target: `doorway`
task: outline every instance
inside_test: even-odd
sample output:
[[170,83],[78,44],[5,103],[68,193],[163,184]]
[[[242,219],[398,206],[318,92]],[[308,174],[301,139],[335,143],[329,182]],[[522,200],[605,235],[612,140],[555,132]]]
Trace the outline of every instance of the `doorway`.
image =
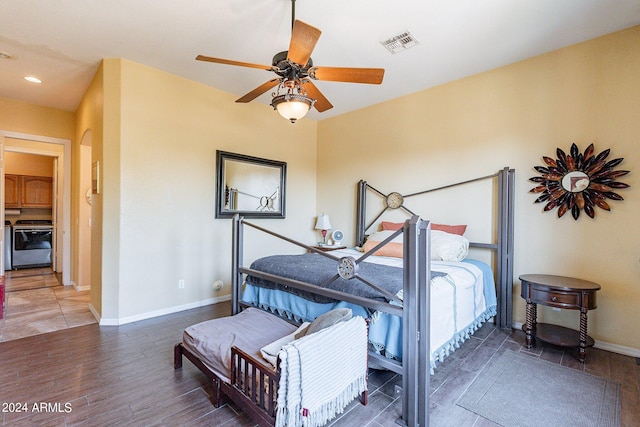
[[[4,164],[5,152],[20,153],[51,157],[54,162],[53,193],[53,200],[52,215],[55,222],[54,237],[57,247],[55,251],[57,258],[53,266],[55,271],[61,271],[62,284],[67,285],[71,284],[70,272],[71,268],[70,251],[70,210],[71,164],[70,160],[71,144],[70,140],[33,135],[0,130],[0,150],[2,150],[0,157]],[[0,218],[4,221],[5,203],[4,197],[0,197]],[[4,183],[5,168],[3,163],[0,168],[0,180]],[[0,245],[3,249],[8,242],[4,242],[4,232],[0,237]]]

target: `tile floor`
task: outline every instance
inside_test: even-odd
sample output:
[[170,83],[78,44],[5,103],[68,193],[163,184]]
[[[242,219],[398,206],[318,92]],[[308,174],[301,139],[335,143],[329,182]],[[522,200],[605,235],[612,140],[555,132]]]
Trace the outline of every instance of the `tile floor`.
[[6,301],[4,319],[0,320],[0,343],[21,338],[97,322],[88,307],[89,291],[77,291],[71,286],[62,286],[59,281],[57,275],[47,268],[30,269],[6,271]]

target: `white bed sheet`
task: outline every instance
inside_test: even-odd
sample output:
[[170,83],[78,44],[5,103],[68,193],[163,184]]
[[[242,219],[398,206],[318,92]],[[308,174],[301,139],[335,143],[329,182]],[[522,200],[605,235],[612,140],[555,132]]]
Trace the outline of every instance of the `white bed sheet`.
[[[446,276],[434,277],[431,282],[430,342],[431,364],[432,369],[462,342],[468,338],[482,323],[496,314],[495,287],[489,267],[478,262],[453,262],[431,261],[431,270],[446,273]],[[337,307],[351,307],[355,315],[372,317],[373,321],[370,326],[369,340],[379,353],[394,359],[402,359],[402,319],[397,316],[379,312],[372,316],[362,307],[343,302],[325,304],[315,303],[283,291],[261,288],[253,285],[248,281],[245,285],[242,301],[300,321],[311,321],[318,315]],[[370,256],[363,262],[369,262],[402,268],[403,260],[398,258],[375,256]],[[354,249],[344,249],[330,252],[337,257],[351,256],[357,259],[362,253]],[[485,295],[489,295],[492,305],[488,307]]]

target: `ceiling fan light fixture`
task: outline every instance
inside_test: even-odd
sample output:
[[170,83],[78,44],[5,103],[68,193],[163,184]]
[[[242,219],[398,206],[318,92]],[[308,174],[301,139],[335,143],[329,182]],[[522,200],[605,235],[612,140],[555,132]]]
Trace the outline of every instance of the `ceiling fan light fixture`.
[[274,96],[270,105],[283,117],[293,123],[302,118],[306,115],[315,102],[316,101],[304,95],[292,93],[285,93],[285,94]]

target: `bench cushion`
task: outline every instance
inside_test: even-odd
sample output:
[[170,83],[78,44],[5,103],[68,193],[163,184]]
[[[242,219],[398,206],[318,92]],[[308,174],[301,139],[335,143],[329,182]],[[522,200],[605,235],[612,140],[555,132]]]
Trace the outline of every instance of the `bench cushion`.
[[256,358],[261,359],[260,349],[266,345],[295,331],[297,327],[278,317],[256,308],[250,307],[234,316],[214,319],[193,325],[185,329],[183,336],[183,346],[194,354],[210,369],[225,382],[230,383],[231,347],[236,346]]

